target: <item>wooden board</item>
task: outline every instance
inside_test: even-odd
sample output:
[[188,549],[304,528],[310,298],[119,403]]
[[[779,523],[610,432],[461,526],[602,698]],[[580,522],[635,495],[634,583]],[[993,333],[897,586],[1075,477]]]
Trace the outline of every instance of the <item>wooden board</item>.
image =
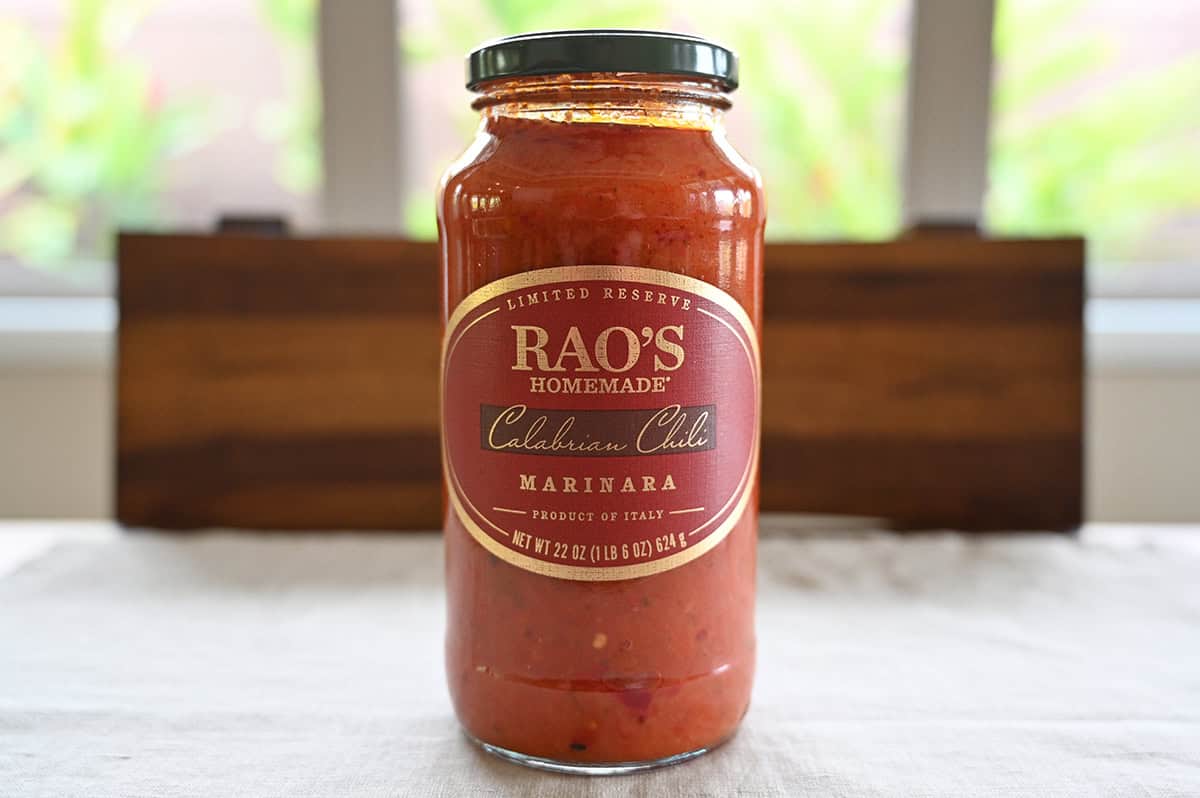
[[[294,529],[431,528],[440,525],[441,499],[436,399],[439,339],[436,246],[392,240],[125,235],[120,239],[116,517],[125,524],[178,528],[217,526]],[[1083,247],[1079,240],[999,242],[951,235],[878,244],[769,245],[764,362],[763,509],[881,516],[902,527],[1071,528],[1081,521]]]
[[960,235],[929,235],[880,244],[781,245],[768,247],[765,294],[763,508],[881,516],[901,527],[987,529],[1070,529],[1082,521],[1084,248],[1081,240],[995,241]]
[[117,457],[117,517],[122,523],[174,528],[220,525],[259,528],[432,528],[440,525],[441,502],[436,383],[440,340],[434,246],[387,240],[324,240],[124,235],[119,244],[119,303]]

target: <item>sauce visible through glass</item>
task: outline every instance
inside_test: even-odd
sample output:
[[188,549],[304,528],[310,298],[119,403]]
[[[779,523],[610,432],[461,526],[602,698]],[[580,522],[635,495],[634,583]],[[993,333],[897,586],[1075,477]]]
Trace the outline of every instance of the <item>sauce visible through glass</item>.
[[[748,508],[729,535],[712,550],[685,565],[647,577],[611,582],[574,581],[543,576],[506,563],[477,544],[452,510],[446,514],[448,616],[447,668],[451,693],[459,719],[471,736],[490,744],[540,758],[586,763],[647,761],[714,746],[733,734],[748,705],[754,666],[754,600],[757,487]],[[761,330],[763,198],[757,177],[727,145],[712,105],[672,95],[694,82],[653,77],[656,94],[646,93],[647,76],[627,91],[609,75],[602,98],[590,98],[586,109],[571,110],[567,84],[552,84],[561,99],[526,103],[504,102],[503,90],[480,102],[485,117],[477,141],[445,179],[438,207],[445,268],[443,319],[471,292],[502,277],[544,267],[601,264],[640,266],[685,274],[709,282],[734,297]]]

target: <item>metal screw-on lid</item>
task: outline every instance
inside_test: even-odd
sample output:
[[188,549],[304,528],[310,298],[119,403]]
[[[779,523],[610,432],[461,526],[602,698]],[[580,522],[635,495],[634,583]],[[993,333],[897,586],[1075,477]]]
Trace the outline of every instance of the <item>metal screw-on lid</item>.
[[467,59],[467,89],[475,90],[484,82],[500,78],[576,73],[601,72],[663,74],[693,76],[717,80],[724,91],[733,91],[738,86],[738,62],[735,53],[727,48],[695,36],[666,32],[610,29],[584,29],[521,34],[487,42],[471,52]]

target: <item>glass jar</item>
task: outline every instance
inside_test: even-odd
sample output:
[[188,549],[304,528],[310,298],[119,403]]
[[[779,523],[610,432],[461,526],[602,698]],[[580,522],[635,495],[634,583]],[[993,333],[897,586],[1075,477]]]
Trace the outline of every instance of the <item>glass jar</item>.
[[575,31],[512,37],[483,46],[469,58],[469,79],[482,119],[476,140],[444,177],[438,204],[443,296],[442,408],[448,622],[445,665],[454,707],[467,734],[489,751],[531,766],[574,772],[613,773],[682,761],[719,745],[733,734],[748,706],[753,676],[764,204],[759,177],[726,143],[722,118],[736,83],[736,60],[730,51],[695,37],[630,31]]

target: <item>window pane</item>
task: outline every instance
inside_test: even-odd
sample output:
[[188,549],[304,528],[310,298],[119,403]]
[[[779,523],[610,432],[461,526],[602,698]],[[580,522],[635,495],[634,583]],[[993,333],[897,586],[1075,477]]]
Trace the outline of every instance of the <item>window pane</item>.
[[315,0],[7,0],[0,21],[0,260],[63,274],[81,283],[101,282],[116,227],[211,227],[218,214],[234,212],[279,213],[301,224],[312,218],[319,175],[318,104],[313,38]]
[[404,115],[406,227],[409,233],[427,238],[436,235],[432,199],[441,170],[462,151],[472,135],[478,117],[469,109],[470,95],[462,87],[464,53],[488,38],[527,31],[583,27],[659,28],[715,36],[741,55],[742,79],[728,121],[731,141],[765,176],[769,211],[768,235],[775,238],[882,238],[895,232],[900,220],[898,153],[907,59],[908,0],[851,0],[835,3],[746,0],[732,4],[715,0],[594,0],[584,3],[547,3],[494,0],[465,4],[459,0],[402,0],[404,103],[419,112]]
[[1200,288],[1200,48],[1200,4],[1192,0],[1092,0],[1000,0],[995,34],[997,66],[987,219],[992,230],[1012,234],[1084,233],[1088,238],[1094,288],[1104,292],[1156,292]]

